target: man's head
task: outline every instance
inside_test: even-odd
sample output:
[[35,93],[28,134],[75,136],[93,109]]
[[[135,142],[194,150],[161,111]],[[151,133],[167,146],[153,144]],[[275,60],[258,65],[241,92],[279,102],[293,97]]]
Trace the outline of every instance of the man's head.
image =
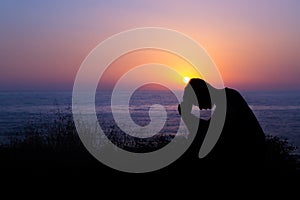
[[212,91],[216,89],[212,87],[212,86],[204,81],[204,80],[196,78],[192,78],[194,79],[191,79],[185,88],[184,92],[183,101],[186,103],[191,104],[197,106],[201,109],[208,109],[212,108],[212,105],[209,91]]

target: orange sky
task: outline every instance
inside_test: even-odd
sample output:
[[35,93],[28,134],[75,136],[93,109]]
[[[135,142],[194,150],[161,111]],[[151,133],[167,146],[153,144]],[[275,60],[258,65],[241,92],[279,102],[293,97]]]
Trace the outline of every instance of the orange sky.
[[[148,77],[153,79],[153,81],[169,82],[174,89],[181,90],[184,88],[185,84],[183,80],[184,77],[201,77],[201,74],[189,63],[180,57],[165,51],[150,49],[145,49],[131,52],[122,56],[113,62],[107,69],[102,76],[101,82],[104,83],[101,88],[109,87],[129,71],[129,70],[144,64],[149,64],[148,71],[147,68],[140,71],[144,74],[135,74],[128,78],[128,84],[134,85],[135,79],[142,79]],[[179,76],[175,76],[167,71],[162,69],[157,71],[150,68],[151,64],[154,65],[158,64],[167,66],[177,71]]]
[[[215,3],[210,1],[175,1],[167,0],[162,2],[144,1],[133,1],[129,4],[122,1],[103,2],[99,1],[52,1],[48,3],[30,0],[25,3],[12,1],[0,1],[0,22],[1,26],[0,43],[0,90],[71,89],[78,69],[86,56],[97,44],[112,35],[128,29],[149,26],[163,27],[176,30],[190,36],[205,48],[218,67],[226,86],[242,89],[261,89],[282,90],[299,89],[300,81],[298,77],[300,73],[300,1],[287,0],[281,1],[242,1],[227,0]],[[161,62],[165,64],[180,65],[184,62],[160,52],[160,55],[144,55],[139,54],[127,59],[126,65],[150,62]]]

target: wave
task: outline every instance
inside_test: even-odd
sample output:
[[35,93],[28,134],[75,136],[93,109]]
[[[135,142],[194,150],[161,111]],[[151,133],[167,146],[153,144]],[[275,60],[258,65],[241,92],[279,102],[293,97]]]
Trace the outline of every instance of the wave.
[[288,105],[282,106],[272,105],[268,106],[264,105],[249,105],[249,107],[253,110],[300,110],[300,106]]

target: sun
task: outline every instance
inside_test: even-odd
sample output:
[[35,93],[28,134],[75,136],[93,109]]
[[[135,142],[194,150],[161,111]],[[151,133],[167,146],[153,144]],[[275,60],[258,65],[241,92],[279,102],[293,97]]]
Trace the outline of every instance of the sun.
[[183,81],[186,85],[190,80],[190,78],[188,77],[184,77],[183,80]]

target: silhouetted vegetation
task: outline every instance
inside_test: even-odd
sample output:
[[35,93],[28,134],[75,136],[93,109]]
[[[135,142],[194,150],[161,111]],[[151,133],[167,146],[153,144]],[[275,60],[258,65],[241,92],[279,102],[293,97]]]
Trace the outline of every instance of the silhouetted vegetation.
[[273,172],[277,172],[283,175],[295,175],[293,174],[297,173],[299,177],[299,155],[294,154],[297,147],[296,147],[290,144],[287,139],[282,139],[277,136],[273,136],[269,135],[266,138],[266,167],[271,173]]
[[[55,173],[59,171],[62,173],[77,173],[82,170],[90,170],[94,168],[110,171],[112,170],[101,164],[94,158],[90,155],[81,142],[77,134],[70,110],[65,111],[57,110],[54,114],[55,117],[49,117],[46,123],[36,125],[34,121],[27,126],[17,135],[11,136],[9,142],[0,144],[0,148],[1,168],[7,170],[12,174],[22,169],[35,175],[47,175],[47,173]],[[279,137],[267,136],[266,170],[272,174],[276,173],[276,175],[295,175],[299,176],[299,162],[296,155],[293,154],[296,148],[289,144],[287,140],[280,139]],[[111,131],[114,131],[113,127],[111,127]]]

